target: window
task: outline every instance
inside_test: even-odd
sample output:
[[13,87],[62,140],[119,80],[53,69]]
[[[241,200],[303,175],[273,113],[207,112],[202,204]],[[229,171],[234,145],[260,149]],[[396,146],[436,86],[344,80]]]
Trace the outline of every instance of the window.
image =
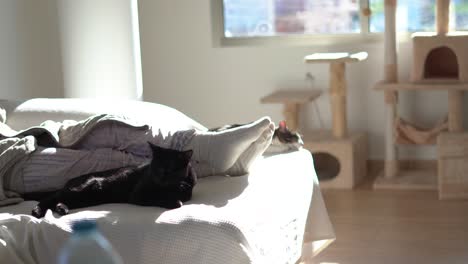
[[[351,35],[358,36],[367,35],[384,31],[384,0],[222,0],[222,12],[223,38],[229,40],[275,37],[276,40],[281,39],[276,37],[298,37],[320,35],[321,37]],[[436,0],[398,0],[397,25],[400,32],[435,31],[435,10]],[[468,0],[451,0],[450,20],[452,29],[461,30],[468,30]],[[368,7],[371,11],[371,16],[365,16],[361,11]]]
[[452,27],[456,29],[457,30],[468,30],[468,0],[454,0],[452,4],[451,17],[452,25]]
[[299,34],[356,33],[360,31],[359,4],[357,0],[224,0],[224,31],[225,37],[238,37],[267,36]]
[[[398,0],[397,17],[396,19],[397,23],[397,29],[401,32],[431,31],[435,31],[435,10],[436,0]],[[385,20],[384,17],[384,0],[369,0],[372,13],[370,20],[370,32],[383,32]]]
[[[435,14],[436,0],[398,0],[397,19],[397,26],[400,31],[412,32],[421,31],[435,31],[436,16]],[[468,30],[468,0],[451,0],[450,19],[450,28],[456,30]],[[370,18],[370,32],[384,32],[384,0],[369,0],[370,7],[372,11],[372,15]]]

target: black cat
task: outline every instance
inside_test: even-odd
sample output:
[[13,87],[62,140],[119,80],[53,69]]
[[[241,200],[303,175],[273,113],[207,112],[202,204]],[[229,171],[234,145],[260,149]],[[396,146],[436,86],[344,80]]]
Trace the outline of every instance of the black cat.
[[[180,151],[158,147],[150,143],[153,155],[152,161],[146,165],[125,167],[87,174],[69,180],[63,188],[55,192],[39,195],[44,197],[32,211],[32,215],[38,218],[43,217],[49,208],[61,215],[67,214],[69,209],[73,209],[92,206],[107,203],[127,203],[145,206],[158,206],[171,209],[181,207],[182,203],[191,199],[193,187],[196,183],[196,176],[191,166],[190,161],[192,154],[192,150]],[[25,195],[25,199],[38,199],[38,194]]]

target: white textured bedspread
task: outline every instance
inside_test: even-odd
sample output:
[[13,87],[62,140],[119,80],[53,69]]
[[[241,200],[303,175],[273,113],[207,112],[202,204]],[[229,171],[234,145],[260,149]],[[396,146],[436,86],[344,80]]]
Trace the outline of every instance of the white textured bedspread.
[[[39,220],[27,215],[36,202],[24,202],[17,205],[0,208],[0,263],[55,263],[55,258],[60,248],[69,236],[71,221],[84,218],[96,218],[101,231],[111,242],[127,263],[211,264],[230,263],[295,263],[302,254],[311,255],[314,248],[312,241],[334,239],[334,233],[324,205],[313,166],[311,155],[308,151],[302,150],[295,152],[265,157],[256,161],[249,175],[238,177],[208,177],[200,180],[194,190],[193,199],[181,208],[173,210],[165,210],[155,207],[143,207],[119,204],[109,204],[78,210],[66,216],[58,218],[49,211],[44,219]],[[309,252],[301,252],[302,248]]]

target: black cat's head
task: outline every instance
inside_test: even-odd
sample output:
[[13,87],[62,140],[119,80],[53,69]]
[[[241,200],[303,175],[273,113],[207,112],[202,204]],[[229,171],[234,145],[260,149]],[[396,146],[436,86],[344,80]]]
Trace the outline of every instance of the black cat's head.
[[152,174],[151,177],[153,182],[159,185],[164,186],[176,185],[189,176],[189,165],[193,152],[192,150],[182,151],[164,148],[157,146],[153,144],[149,143],[152,150],[153,160],[152,158],[151,167]]

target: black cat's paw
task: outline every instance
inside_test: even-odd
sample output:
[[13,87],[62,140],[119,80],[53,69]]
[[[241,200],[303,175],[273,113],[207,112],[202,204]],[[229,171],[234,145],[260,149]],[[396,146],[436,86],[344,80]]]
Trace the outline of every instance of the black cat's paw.
[[183,204],[180,200],[176,200],[178,201],[175,201],[169,205],[169,209],[174,209],[179,208],[183,206]]
[[55,208],[55,212],[62,216],[68,214],[69,210],[67,206],[66,205],[62,203],[58,203]]
[[168,201],[162,202],[159,206],[163,207],[167,209],[175,209],[179,208],[184,204],[179,200],[175,200],[177,201]]
[[31,215],[37,218],[41,218],[45,216],[45,214],[46,210],[44,210],[39,206],[35,206],[32,211]]

